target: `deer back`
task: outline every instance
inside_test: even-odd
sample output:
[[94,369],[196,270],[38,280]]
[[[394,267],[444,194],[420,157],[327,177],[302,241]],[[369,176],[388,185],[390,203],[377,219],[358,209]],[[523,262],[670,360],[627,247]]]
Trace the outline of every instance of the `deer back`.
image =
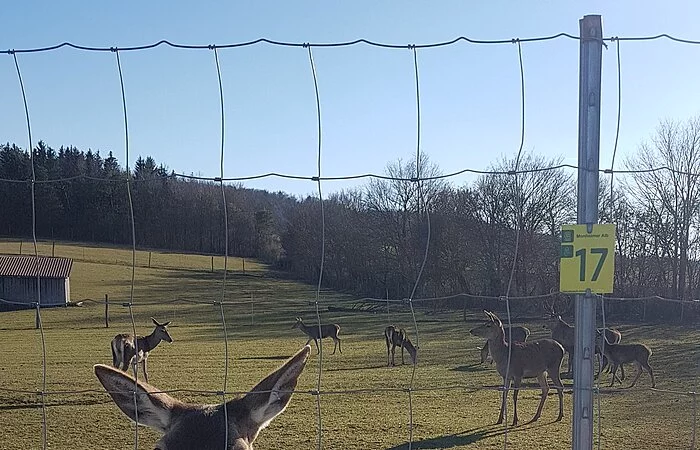
[[[564,349],[561,344],[552,339],[541,339],[536,341],[526,342],[516,342],[502,346],[498,346],[496,351],[490,344],[490,349],[498,371],[501,376],[506,376],[506,371],[509,370],[511,375],[517,377],[535,377],[544,372],[554,370],[559,371],[564,354]],[[508,358],[509,346],[511,357],[509,366],[508,362]]]
[[652,353],[651,349],[647,345],[638,343],[634,343],[630,344],[605,344],[604,351],[606,357],[615,363],[622,364],[636,361],[641,362],[647,362]]

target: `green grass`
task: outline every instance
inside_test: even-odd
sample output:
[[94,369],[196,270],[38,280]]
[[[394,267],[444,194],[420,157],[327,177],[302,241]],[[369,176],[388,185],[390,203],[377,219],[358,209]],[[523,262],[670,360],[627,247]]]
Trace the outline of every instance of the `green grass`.
[[[132,327],[128,307],[110,305],[110,327],[105,329],[103,295],[118,303],[129,299],[131,275],[129,250],[61,244],[56,246],[56,255],[76,258],[71,279],[72,300],[91,299],[81,308],[55,308],[42,311],[47,358],[47,391],[81,392],[46,396],[49,449],[133,448],[134,428],[106,394],[92,372],[93,363],[110,363],[109,341],[117,332],[130,332]],[[493,366],[477,365],[481,340],[469,335],[468,330],[481,321],[481,315],[471,315],[462,323],[461,312],[417,316],[420,349],[413,396],[413,449],[501,449],[504,441],[504,427],[494,425],[499,405],[499,392],[481,388],[501,383]],[[149,316],[173,322],[170,328],[175,343],[164,343],[151,353],[149,368],[150,382],[162,389],[222,390],[224,379],[224,339],[219,306],[184,302],[221,300],[222,263],[211,273],[211,257],[152,252],[151,268],[147,267],[148,252],[141,252],[137,259],[133,313],[139,335],[151,332]],[[411,379],[411,365],[387,368],[382,331],[388,320],[385,313],[323,311],[322,320],[340,323],[343,353],[330,356],[329,339],[324,347],[322,391],[364,390],[360,393],[321,395],[324,449],[407,449],[409,396],[405,390]],[[263,265],[246,260],[246,275],[235,263],[227,281],[226,300],[240,304],[225,307],[229,355],[228,391],[245,391],[304,344],[304,335],[291,328],[297,315],[313,321],[315,287],[267,276]],[[3,449],[41,449],[42,411],[36,391],[42,388],[42,346],[32,310],[0,313],[0,441]],[[691,397],[650,391],[650,378],[643,374],[635,388],[604,391],[601,395],[602,449],[690,448],[694,405]],[[683,391],[696,390],[699,376],[698,330],[665,325],[618,324],[625,342],[645,342],[655,351],[651,359],[659,388]],[[316,398],[301,391],[293,397],[289,408],[260,434],[257,449],[315,448],[317,436]],[[556,424],[557,400],[552,389],[540,421],[508,430],[509,449],[554,449],[571,448],[571,393],[565,394],[565,420]],[[315,388],[319,367],[315,349],[297,388],[304,392]],[[538,391],[523,391],[518,399],[522,423],[533,415],[539,398]],[[416,341],[410,313],[397,309],[391,312],[390,320],[407,328]],[[159,434],[144,428],[139,428],[139,448],[152,449]],[[218,397],[176,393],[183,401],[218,402]],[[324,291],[322,305],[351,299],[344,295]],[[0,243],[0,252],[18,253],[19,242]],[[539,322],[526,323],[537,336],[546,336]],[[42,254],[51,254],[51,246],[41,246]],[[29,244],[23,243],[23,252],[28,254]]]

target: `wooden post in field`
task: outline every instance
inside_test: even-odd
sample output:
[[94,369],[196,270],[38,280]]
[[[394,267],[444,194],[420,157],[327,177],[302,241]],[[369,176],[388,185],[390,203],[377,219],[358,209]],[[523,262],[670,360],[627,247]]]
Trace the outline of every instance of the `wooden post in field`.
[[38,304],[35,310],[35,329],[39,329],[41,326],[40,311],[40,307]]
[[109,309],[108,294],[105,294],[105,327],[108,328],[109,328]]
[[254,325],[254,295],[255,294],[251,293],[251,325]]
[[245,272],[245,258],[242,258],[242,270],[244,274]]
[[52,241],[52,257],[55,257],[55,241]]
[[151,262],[152,252],[150,251],[149,250],[148,266],[148,268],[151,268]]
[[211,259],[211,272],[214,272],[214,257],[212,254]]
[[21,239],[20,242],[19,253],[21,256],[22,252],[22,246],[23,242]]

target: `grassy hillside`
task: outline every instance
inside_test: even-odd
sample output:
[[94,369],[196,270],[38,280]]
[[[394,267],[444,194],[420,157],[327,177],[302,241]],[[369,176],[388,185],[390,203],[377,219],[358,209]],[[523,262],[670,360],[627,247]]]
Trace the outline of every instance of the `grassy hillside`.
[[[483,314],[470,315],[466,324],[460,314],[417,314],[418,337],[409,311],[397,307],[377,314],[338,308],[328,313],[327,305],[353,305],[352,298],[332,292],[322,292],[322,321],[340,323],[343,354],[328,355],[332,341],[327,340],[322,363],[322,391],[336,391],[321,397],[324,449],[407,449],[409,396],[404,389],[409,386],[412,370],[410,365],[387,368],[382,331],[388,321],[404,326],[420,347],[413,394],[413,449],[503,449],[504,427],[493,425],[498,415],[499,393],[492,389],[501,381],[492,366],[478,364],[480,340],[467,332],[482,321]],[[116,407],[94,377],[92,364],[111,362],[109,342],[116,333],[132,331],[129,308],[117,304],[129,300],[132,255],[128,250],[57,244],[55,255],[76,258],[71,279],[72,300],[89,299],[82,308],[56,308],[42,311],[46,359],[47,390],[54,393],[46,396],[49,447],[57,449],[133,448],[134,428]],[[153,252],[149,269],[147,251],[138,253],[132,310],[138,334],[148,334],[152,329],[149,317],[171,322],[172,344],[162,343],[149,357],[150,382],[163,390],[221,391],[224,381],[224,336],[220,308],[212,302],[222,300],[222,260],[215,257],[215,270],[211,272],[211,257]],[[228,391],[246,391],[307,341],[300,331],[292,329],[296,315],[313,322],[315,287],[268,276],[264,266],[247,260],[244,274],[240,258],[230,259],[225,299],[236,304],[225,306],[229,356]],[[651,390],[648,375],[643,374],[635,388],[606,390],[600,394],[601,448],[630,449],[690,448],[694,418],[693,397]],[[0,437],[3,449],[40,449],[42,412],[36,392],[42,383],[42,346],[32,310],[0,313],[0,346],[3,350],[0,378]],[[656,373],[657,388],[685,392],[697,389],[700,373],[699,330],[666,325],[653,327],[619,323],[625,342],[645,342],[655,351],[650,361]],[[307,392],[315,388],[320,363],[314,351],[288,410],[263,431],[256,442],[258,449],[315,448],[317,435],[316,399]],[[554,423],[558,404],[552,390],[539,422],[508,430],[509,448],[561,449],[571,447],[571,392],[565,393],[565,421]],[[518,410],[523,423],[530,419],[537,406],[539,391],[521,392]],[[139,448],[151,449],[159,435],[143,427],[139,431]],[[177,392],[176,396],[186,401],[217,402],[218,397]],[[103,295],[117,303],[110,306],[110,327],[105,329]],[[534,338],[547,335],[539,321],[527,321]],[[19,242],[0,243],[0,253],[19,253]],[[51,254],[51,245],[42,245],[41,254]],[[34,251],[25,241],[22,251],[26,254]]]

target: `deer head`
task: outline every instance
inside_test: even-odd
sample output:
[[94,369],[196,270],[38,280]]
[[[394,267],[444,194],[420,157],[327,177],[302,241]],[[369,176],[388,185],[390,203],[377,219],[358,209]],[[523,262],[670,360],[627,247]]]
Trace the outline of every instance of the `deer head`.
[[[252,445],[260,430],[266,426],[287,407],[308,358],[310,348],[308,344],[281,367],[264,378],[246,396],[217,405],[200,405],[184,403],[148,384],[134,379],[126,373],[105,365],[95,365],[94,370],[97,377],[121,411],[134,421],[138,418],[138,423],[159,430],[163,435],[156,445],[156,450],[220,450],[252,450]],[[226,435],[229,439],[224,445]]]
[[161,340],[163,340],[169,343],[174,342],[168,331],[167,326],[172,322],[170,321],[161,324],[152,317],[150,318],[155,326],[154,335]]

